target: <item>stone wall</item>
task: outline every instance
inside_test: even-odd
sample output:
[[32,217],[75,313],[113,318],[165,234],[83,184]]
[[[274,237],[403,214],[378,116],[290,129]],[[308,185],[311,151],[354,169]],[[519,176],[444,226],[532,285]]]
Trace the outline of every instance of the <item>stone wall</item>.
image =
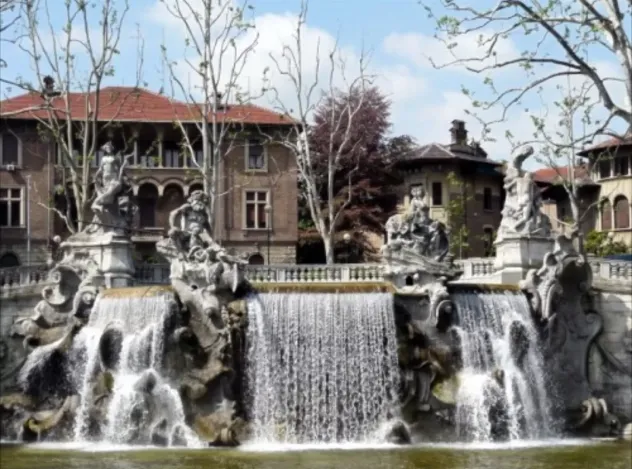
[[610,406],[611,411],[628,422],[632,421],[632,288],[629,282],[611,282],[607,284],[598,282],[595,286],[597,294],[595,298],[596,306],[603,318],[603,330],[590,352],[589,359],[589,373],[590,381],[596,395],[602,395]]

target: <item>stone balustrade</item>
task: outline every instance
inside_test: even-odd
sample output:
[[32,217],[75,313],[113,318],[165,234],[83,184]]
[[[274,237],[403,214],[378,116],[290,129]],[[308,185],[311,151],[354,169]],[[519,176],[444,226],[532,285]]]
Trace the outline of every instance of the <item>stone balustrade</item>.
[[4,293],[7,292],[15,291],[29,287],[43,286],[50,283],[48,276],[49,267],[45,264],[34,264],[34,265],[14,267],[12,268],[0,268],[0,292]]
[[[337,264],[333,265],[311,264],[285,264],[281,265],[250,265],[246,267],[248,280],[258,283],[307,283],[330,282],[379,282],[384,280],[385,265],[379,264]],[[16,292],[23,288],[48,285],[48,267],[43,264],[0,269],[0,293]],[[632,262],[589,258],[595,282],[632,282]],[[462,279],[471,279],[484,282],[484,278],[494,274],[493,258],[472,258],[455,261],[463,272]],[[139,284],[156,285],[169,284],[170,265],[164,264],[142,264],[137,266],[135,278]]]

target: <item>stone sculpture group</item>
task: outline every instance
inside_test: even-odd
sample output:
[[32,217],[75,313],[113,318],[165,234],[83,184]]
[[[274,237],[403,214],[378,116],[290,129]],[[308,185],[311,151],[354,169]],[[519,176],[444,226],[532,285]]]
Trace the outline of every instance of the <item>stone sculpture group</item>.
[[[129,157],[117,154],[108,142],[95,177],[94,219],[84,230],[61,243],[62,258],[49,272],[54,284],[45,288],[33,316],[16,320],[10,335],[23,345],[10,348],[13,366],[2,372],[3,395],[0,399],[1,438],[64,438],[63,424],[76,411],[78,395],[68,377],[68,349],[79,330],[86,324],[98,295],[108,288],[131,285],[133,273],[130,233],[134,209],[132,190],[126,172]],[[169,261],[171,285],[175,295],[174,318],[166,328],[172,345],[191,358],[192,366],[171,370],[194,427],[209,444],[237,444],[244,427],[242,376],[243,372],[244,330],[247,320],[244,302],[239,300],[252,288],[245,277],[244,260],[228,254],[212,237],[206,193],[195,190],[183,205],[170,214],[167,236],[157,243],[157,250]],[[438,435],[452,424],[449,417],[456,403],[438,390],[451,382],[459,365],[459,344],[450,330],[456,318],[450,283],[461,275],[451,260],[447,228],[442,222],[431,219],[423,188],[412,188],[409,209],[390,218],[385,225],[388,237],[382,252],[388,276],[398,292],[395,297],[400,363],[403,378],[402,405],[404,419],[411,429],[431,420]],[[540,326],[547,359],[554,363],[552,380],[566,398],[566,404],[576,420],[576,429],[588,429],[599,423],[611,432],[619,422],[608,413],[606,403],[592,395],[585,369],[588,349],[602,326],[590,299],[591,273],[584,258],[573,249],[571,239],[558,237],[554,248],[544,257],[542,267],[530,270],[520,286],[529,297]],[[551,238],[551,221],[542,213],[540,195],[530,175],[520,168],[524,160],[534,152],[529,146],[514,158],[505,175],[506,201],[496,243],[520,242],[526,237]],[[115,355],[116,333],[103,334],[104,367],[114,366],[106,357]],[[391,433],[398,442],[410,440],[398,423]],[[35,355],[42,365],[34,368],[25,366]],[[497,372],[493,378],[502,384],[503,374]]]

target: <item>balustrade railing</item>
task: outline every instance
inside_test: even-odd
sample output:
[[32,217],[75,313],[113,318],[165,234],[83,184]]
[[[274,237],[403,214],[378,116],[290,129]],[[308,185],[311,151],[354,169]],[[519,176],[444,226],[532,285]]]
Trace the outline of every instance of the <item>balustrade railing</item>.
[[45,264],[34,264],[34,265],[14,267],[10,268],[0,268],[0,290],[8,290],[36,285],[44,285],[50,282],[48,276],[49,267]]
[[[337,264],[333,265],[309,264],[284,264],[280,265],[246,265],[247,279],[257,283],[306,283],[329,282],[379,282],[384,280],[385,265],[379,264]],[[0,292],[8,292],[23,288],[50,283],[47,266],[43,264],[0,269]],[[588,262],[592,268],[594,281],[632,282],[632,262],[590,258]],[[483,280],[494,273],[494,258],[471,258],[456,261],[457,266],[463,271],[462,279]],[[135,279],[139,284],[158,285],[169,284],[170,268],[168,264],[139,264],[136,270]]]

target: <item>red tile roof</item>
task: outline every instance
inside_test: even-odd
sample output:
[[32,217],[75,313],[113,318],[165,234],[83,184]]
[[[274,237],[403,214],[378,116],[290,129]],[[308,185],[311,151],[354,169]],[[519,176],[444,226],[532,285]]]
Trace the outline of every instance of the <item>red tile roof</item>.
[[[129,87],[113,87],[102,88],[99,95],[99,121],[159,122],[188,121],[198,120],[200,114],[198,106],[173,99],[145,89]],[[246,124],[277,125],[287,125],[292,123],[291,119],[279,113],[251,104],[245,105],[229,105],[225,111],[219,113],[219,118]],[[19,119],[47,118],[48,111],[42,108],[42,99],[39,93],[26,93],[0,102],[0,118]],[[85,119],[86,106],[87,100],[94,108],[96,101],[96,94],[91,92],[89,101],[85,93],[68,93],[71,117],[79,121]],[[63,119],[66,107],[63,96],[53,100],[59,119]]]
[[578,155],[584,156],[596,151],[603,150],[619,146],[628,146],[632,145],[632,128],[624,134],[622,138],[617,138],[615,137],[611,138],[587,148],[578,153]]
[[[534,180],[537,182],[547,184],[553,184],[560,179],[566,179],[569,174],[569,166],[564,167],[550,168],[542,168],[533,172]],[[576,180],[585,183],[592,183],[589,172],[585,166],[579,166],[575,168],[575,176]]]

